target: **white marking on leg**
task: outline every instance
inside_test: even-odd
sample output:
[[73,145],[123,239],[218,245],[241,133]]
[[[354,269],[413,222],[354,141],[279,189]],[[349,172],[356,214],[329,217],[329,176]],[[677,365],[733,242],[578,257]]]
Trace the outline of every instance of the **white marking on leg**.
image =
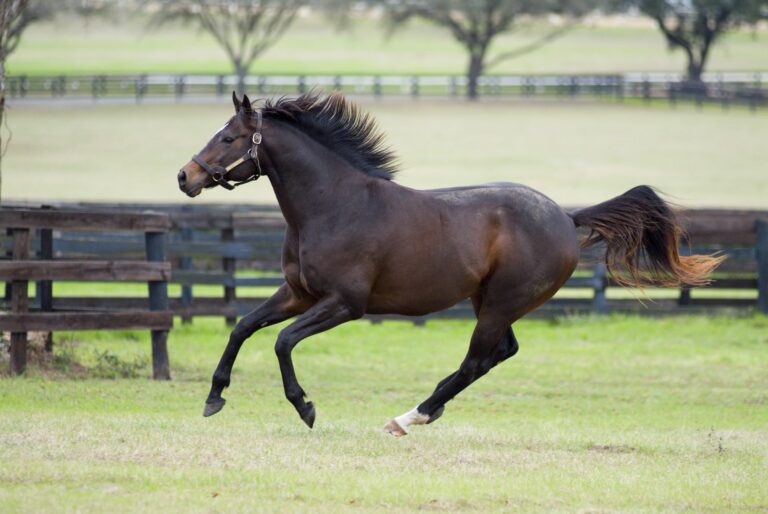
[[395,422],[408,434],[408,427],[411,425],[419,425],[426,424],[429,419],[429,416],[418,412],[417,407],[395,418]]

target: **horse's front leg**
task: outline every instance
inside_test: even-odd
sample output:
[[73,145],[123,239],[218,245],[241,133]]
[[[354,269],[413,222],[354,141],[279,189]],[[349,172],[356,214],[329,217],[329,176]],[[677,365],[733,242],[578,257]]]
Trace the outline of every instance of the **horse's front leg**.
[[206,417],[213,415],[222,409],[226,401],[221,396],[223,389],[229,386],[230,382],[231,371],[239,351],[245,340],[258,330],[267,326],[279,323],[306,310],[311,304],[297,297],[287,284],[283,284],[272,296],[253,311],[242,318],[231,332],[229,340],[213,375],[211,389],[205,404],[204,415]]
[[294,369],[291,356],[293,348],[302,340],[310,336],[330,329],[343,323],[361,316],[362,310],[354,308],[337,297],[326,297],[317,303],[288,326],[282,330],[278,337],[275,347],[284,386],[285,395],[297,411],[303,421],[312,429],[315,418],[315,410],[312,402],[305,402],[306,394],[298,382]]

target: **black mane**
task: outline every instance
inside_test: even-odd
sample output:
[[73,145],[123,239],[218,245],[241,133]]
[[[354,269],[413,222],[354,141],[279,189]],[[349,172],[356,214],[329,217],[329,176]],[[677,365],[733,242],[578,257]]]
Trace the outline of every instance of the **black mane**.
[[262,110],[264,117],[286,121],[291,123],[317,141],[334,151],[363,173],[375,177],[391,180],[397,171],[396,155],[384,143],[384,136],[379,132],[375,121],[370,114],[364,112],[357,106],[347,101],[341,93],[334,93],[322,99],[318,93],[310,92],[293,99],[283,97],[276,100],[267,100]]

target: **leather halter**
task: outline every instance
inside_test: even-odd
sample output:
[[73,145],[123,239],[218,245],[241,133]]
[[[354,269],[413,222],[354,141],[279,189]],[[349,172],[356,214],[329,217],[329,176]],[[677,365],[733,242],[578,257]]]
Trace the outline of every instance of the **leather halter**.
[[[256,111],[255,114],[257,118],[257,127],[251,138],[252,146],[247,150],[243,156],[231,163],[225,167],[219,165],[211,166],[198,155],[193,155],[192,160],[204,169],[216,184],[221,186],[228,190],[232,190],[236,187],[258,179],[263,174],[258,157],[258,147],[262,141],[262,111]],[[251,160],[256,166],[253,172],[247,179],[233,183],[232,185],[226,177],[228,173],[242,164]]]

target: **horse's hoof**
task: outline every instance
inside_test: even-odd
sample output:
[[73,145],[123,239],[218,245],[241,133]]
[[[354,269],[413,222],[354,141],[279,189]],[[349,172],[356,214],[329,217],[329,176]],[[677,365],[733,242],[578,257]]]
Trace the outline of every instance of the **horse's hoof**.
[[400,426],[393,418],[385,425],[384,430],[389,433],[397,437],[401,437],[407,435],[407,431]]
[[445,409],[444,405],[437,410],[432,414],[426,422],[426,424],[429,424],[435,421],[440,418],[443,414]]
[[206,402],[203,415],[205,417],[209,417],[217,413],[225,406],[226,400],[222,398],[219,398],[214,400]]
[[307,409],[303,415],[301,415],[301,418],[310,429],[312,429],[314,424],[316,415],[316,411],[312,402],[307,402]]

